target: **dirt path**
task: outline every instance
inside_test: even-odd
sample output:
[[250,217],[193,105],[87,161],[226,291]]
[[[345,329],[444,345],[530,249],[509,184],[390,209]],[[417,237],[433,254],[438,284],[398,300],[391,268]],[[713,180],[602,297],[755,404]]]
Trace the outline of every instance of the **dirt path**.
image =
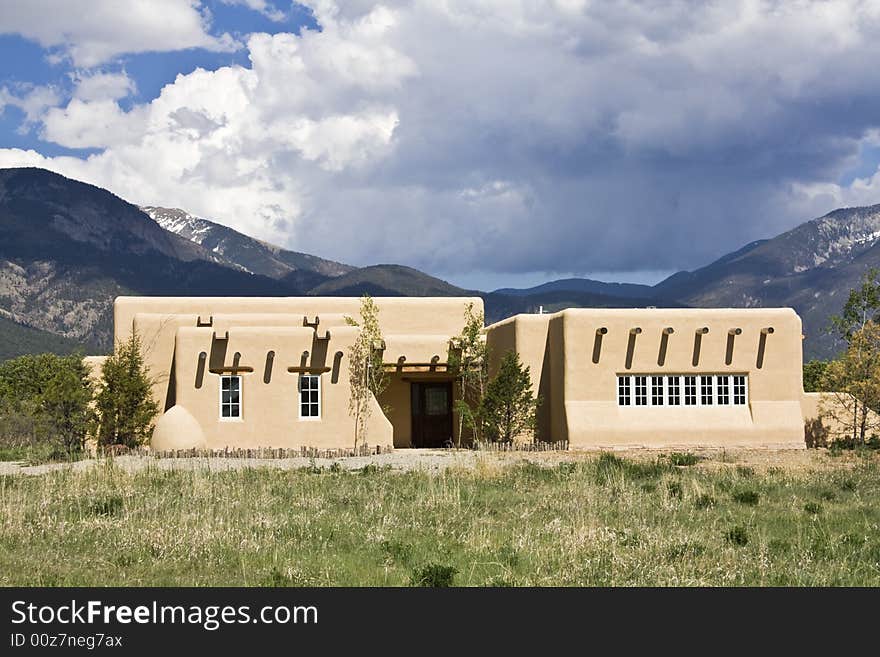
[[[118,456],[112,460],[118,467],[131,472],[152,468],[161,469],[207,469],[213,471],[267,467],[288,470],[310,467],[329,468],[335,463],[340,467],[351,470],[357,470],[369,464],[398,471],[440,471],[450,468],[502,467],[524,461],[551,466],[560,462],[591,460],[599,454],[599,450],[582,450],[563,452],[528,452],[494,453],[470,451],[407,449],[388,454],[330,459],[289,458],[285,459],[198,458],[154,458],[143,456]],[[741,465],[763,470],[774,467],[789,470],[823,470],[855,465],[867,459],[852,454],[832,456],[825,450],[724,449],[704,448],[689,450],[704,458],[696,467],[719,468]],[[105,463],[106,459],[88,459],[69,463],[56,463],[31,465],[15,462],[0,462],[0,475],[24,474],[38,475],[67,468],[85,470]],[[670,453],[670,450],[642,449],[613,450],[618,456],[642,460],[653,460]],[[880,462],[880,453],[867,458]]]

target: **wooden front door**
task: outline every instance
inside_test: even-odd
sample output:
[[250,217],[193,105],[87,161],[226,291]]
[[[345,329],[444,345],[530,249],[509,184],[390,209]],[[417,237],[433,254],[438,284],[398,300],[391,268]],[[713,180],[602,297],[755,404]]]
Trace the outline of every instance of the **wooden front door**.
[[452,382],[413,382],[411,386],[412,406],[412,446],[418,448],[434,448],[452,446],[453,437],[452,398]]

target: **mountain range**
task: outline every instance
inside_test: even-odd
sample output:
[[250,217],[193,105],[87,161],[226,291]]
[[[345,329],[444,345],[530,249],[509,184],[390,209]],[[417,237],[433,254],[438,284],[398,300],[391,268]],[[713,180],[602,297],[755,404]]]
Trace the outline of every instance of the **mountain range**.
[[98,354],[111,348],[112,300],[118,294],[291,296],[295,295],[482,296],[489,323],[520,312],[554,311],[565,307],[792,306],[803,316],[806,339],[805,350],[808,357],[833,355],[841,346],[825,330],[830,316],[839,311],[849,291],[869,267],[880,266],[880,206],[840,209],[767,240],[755,241],[698,270],[678,272],[654,286],[604,282],[578,278],[554,281],[526,289],[504,288],[489,292],[466,290],[412,268],[394,264],[357,267],[278,247],[180,209],[133,205],[107,191],[39,168],[0,169],[0,355],[0,359],[39,349],[64,353],[79,348]]

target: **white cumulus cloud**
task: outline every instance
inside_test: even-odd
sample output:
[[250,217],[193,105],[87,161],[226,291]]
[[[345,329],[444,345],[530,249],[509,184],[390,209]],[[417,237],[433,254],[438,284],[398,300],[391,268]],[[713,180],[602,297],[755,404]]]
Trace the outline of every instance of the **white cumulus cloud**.
[[235,44],[229,35],[218,37],[209,34],[207,16],[198,0],[88,0],[88,2],[47,0],[0,0],[0,33],[15,33],[38,42],[42,46],[55,49],[54,58],[69,57],[75,66],[89,68],[99,65],[123,54],[199,48],[214,50],[230,50]]
[[[33,152],[0,149],[0,164],[37,164],[107,187],[133,202],[183,207],[264,239],[357,264],[396,261],[448,275],[459,271],[516,272],[659,270],[697,266],[748,241],[772,235],[845,202],[880,202],[877,176],[840,184],[880,125],[880,5],[865,0],[704,2],[675,0],[660,10],[649,0],[602,3],[579,0],[314,0],[307,2],[322,29],[248,36],[249,66],[230,66],[178,75],[153,100],[132,106],[118,102],[132,90],[123,79],[82,81],[67,105],[38,111],[43,138],[64,146],[101,149],[87,158],[45,158]],[[194,3],[184,3],[203,33],[205,20]],[[70,48],[71,39],[40,39]]]

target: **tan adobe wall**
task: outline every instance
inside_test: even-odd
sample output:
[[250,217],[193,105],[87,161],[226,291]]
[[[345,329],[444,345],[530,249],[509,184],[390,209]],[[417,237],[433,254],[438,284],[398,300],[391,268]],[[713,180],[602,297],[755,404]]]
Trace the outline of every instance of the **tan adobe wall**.
[[[349,380],[347,353],[359,330],[346,324],[345,316],[359,317],[360,298],[189,298],[119,297],[114,307],[116,344],[136,330],[142,341],[146,363],[154,380],[154,395],[164,413],[158,420],[152,444],[159,449],[283,447],[350,448],[353,444],[354,423],[348,412]],[[461,331],[468,302],[482,311],[481,298],[376,298],[380,324],[387,341],[385,360],[391,364],[403,355],[408,363],[436,360],[446,363],[449,339]],[[409,384],[398,379],[381,401],[390,408],[388,419],[375,399],[366,442],[372,445],[408,445],[410,430]],[[321,374],[321,419],[299,419],[298,373],[288,372],[289,367],[329,368]],[[235,420],[219,418],[220,371],[235,367],[242,378],[242,418]],[[430,372],[408,376],[431,377]]]
[[[542,439],[567,439],[573,447],[697,445],[772,445],[803,446],[801,321],[792,309],[570,309],[548,316],[518,316],[487,329],[489,347],[515,348],[532,370],[541,371],[539,393],[549,395],[550,432],[546,433],[546,420],[539,433]],[[749,378],[748,405],[701,407],[622,407],[617,404],[617,376],[621,374],[669,375],[678,374],[743,374]],[[544,322],[548,324],[545,338],[537,327]],[[672,328],[665,338],[665,352],[660,365],[665,330]],[[759,350],[762,354],[761,368],[757,366]],[[696,366],[694,360],[697,343],[699,356]],[[550,356],[539,347],[543,341]]]
[[[297,316],[347,315],[357,318],[361,299],[354,297],[117,297],[114,304],[114,335],[117,343],[129,336],[136,313],[201,316],[204,320],[215,314],[241,315],[282,313]],[[464,308],[472,302],[477,310],[482,311],[483,305],[481,298],[443,297],[378,297],[373,299],[380,309],[379,322],[385,334],[446,334],[451,336],[460,333],[463,324]]]
[[[816,446],[830,446],[836,441],[844,437],[849,437],[852,424],[842,422],[840,418],[845,416],[853,407],[844,401],[847,397],[846,393],[824,392],[804,393],[801,404],[806,434]],[[877,413],[868,409],[867,438],[880,433],[875,427],[880,426],[880,418]]]
[[[492,325],[487,331],[487,342],[490,376],[494,376],[502,358],[508,351],[518,351],[522,363],[529,368],[533,392],[542,399],[537,416],[539,440],[549,440],[555,434],[551,425],[554,407],[561,407],[561,402],[554,405],[555,400],[552,391],[549,339],[550,314],[534,315],[523,314],[502,321]],[[560,437],[555,440],[565,439]]]

